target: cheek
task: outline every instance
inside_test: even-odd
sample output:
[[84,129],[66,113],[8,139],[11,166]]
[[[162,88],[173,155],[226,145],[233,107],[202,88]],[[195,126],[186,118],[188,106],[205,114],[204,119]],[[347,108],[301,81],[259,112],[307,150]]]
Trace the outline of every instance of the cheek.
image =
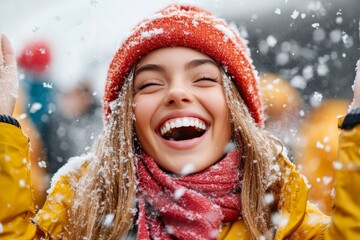
[[216,91],[208,93],[205,98],[202,99],[202,101],[208,110],[214,118],[214,120],[218,121],[220,117],[221,120],[222,119],[224,124],[229,122],[230,115],[230,111],[227,105],[225,97],[222,91],[223,90],[219,91]]
[[143,138],[145,133],[149,132],[151,129],[151,120],[153,117],[155,113],[156,109],[155,103],[151,99],[141,96],[143,97],[135,97],[134,100],[134,105],[135,125],[135,129],[138,136]]
[[146,101],[142,101],[141,99],[136,99],[135,97],[134,102],[134,106],[135,124],[135,129],[137,133],[138,134],[144,131],[143,129],[145,128],[145,124],[148,120],[149,116],[150,113],[148,112],[149,108],[148,109]]
[[221,131],[223,133],[223,137],[230,140],[231,134],[230,111],[226,102],[225,96],[224,95],[222,91],[218,91],[208,95],[207,99],[203,99],[204,104],[206,104],[208,110],[212,116],[213,117],[214,123],[217,127],[217,131]]

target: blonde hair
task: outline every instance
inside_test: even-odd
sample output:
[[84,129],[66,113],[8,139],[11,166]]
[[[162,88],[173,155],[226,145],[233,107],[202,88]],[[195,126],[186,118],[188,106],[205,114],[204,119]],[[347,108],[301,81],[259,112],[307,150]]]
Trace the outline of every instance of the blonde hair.
[[223,73],[223,82],[226,100],[231,114],[231,121],[233,129],[233,140],[240,152],[243,159],[243,177],[241,185],[241,204],[242,216],[250,232],[253,239],[260,239],[260,237],[265,237],[265,239],[272,239],[272,231],[270,221],[270,214],[273,207],[265,203],[265,194],[272,192],[272,187],[276,184],[275,179],[270,180],[271,166],[276,160],[279,154],[276,148],[277,140],[260,129],[251,116],[249,111],[239,93],[235,85],[227,75]]
[[[131,79],[124,83],[122,90],[117,100],[112,103],[112,113],[107,120],[108,124],[97,144],[95,151],[95,158],[89,161],[87,168],[76,187],[73,206],[69,211],[69,230],[70,236],[74,239],[108,239],[119,239],[119,236],[126,236],[133,225],[133,217],[136,212],[135,179],[134,159],[135,151],[133,144],[133,133],[132,83]],[[111,221],[106,221],[110,218]]]
[[[81,178],[76,186],[73,206],[69,211],[69,234],[74,239],[114,239],[125,238],[134,224],[134,216],[136,212],[136,190],[134,161],[135,149],[134,144],[135,140],[133,128],[133,85],[132,80],[134,71],[132,70],[127,81],[125,81],[118,99],[112,103],[112,113],[108,119],[108,125],[97,145],[95,152],[95,158],[90,161],[86,171]],[[254,122],[246,106],[232,81],[224,73],[224,90],[227,103],[231,113],[231,121],[233,128],[233,139],[242,156],[244,165],[241,196],[242,200],[242,216],[253,239],[259,239],[261,235],[268,239],[272,238],[269,229],[269,220],[270,208],[265,204],[264,199],[266,193],[269,189],[269,167],[276,154],[272,142]],[[105,220],[108,216],[114,220],[110,223]]]

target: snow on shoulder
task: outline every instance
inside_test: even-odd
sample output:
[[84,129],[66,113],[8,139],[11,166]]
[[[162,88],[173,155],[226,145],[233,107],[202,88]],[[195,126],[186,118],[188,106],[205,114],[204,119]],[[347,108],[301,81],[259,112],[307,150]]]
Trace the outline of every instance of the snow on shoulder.
[[89,153],[80,156],[74,157],[69,158],[68,162],[57,171],[54,175],[51,180],[51,185],[47,192],[48,193],[52,192],[53,189],[56,183],[61,177],[62,176],[69,175],[73,173],[77,173],[81,171],[82,166],[91,159],[95,158],[93,153]]

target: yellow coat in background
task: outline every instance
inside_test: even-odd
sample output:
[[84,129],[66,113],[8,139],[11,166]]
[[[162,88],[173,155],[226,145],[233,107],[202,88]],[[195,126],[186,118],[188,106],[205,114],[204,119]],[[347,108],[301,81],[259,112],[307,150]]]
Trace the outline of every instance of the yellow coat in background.
[[[294,165],[281,155],[278,160],[281,177],[280,185],[282,189],[276,198],[278,209],[277,219],[278,224],[275,239],[297,239],[301,240],[312,239],[334,239],[338,240],[347,239],[360,239],[360,159],[359,155],[360,139],[360,125],[349,131],[341,131],[339,147],[339,161],[336,173],[336,196],[334,204],[335,209],[331,218],[321,213],[317,208],[307,201],[308,190],[303,178],[297,171]],[[65,230],[68,219],[67,210],[71,207],[73,194],[68,174],[80,174],[83,170],[81,166],[66,174],[59,174],[58,181],[55,182],[44,206],[35,216],[30,181],[28,161],[29,157],[28,151],[29,145],[28,140],[17,127],[4,123],[0,123],[0,239],[39,239],[43,237],[47,239],[70,239]],[[241,220],[223,226],[219,238],[224,240],[237,239],[249,239],[249,235],[243,222]]]

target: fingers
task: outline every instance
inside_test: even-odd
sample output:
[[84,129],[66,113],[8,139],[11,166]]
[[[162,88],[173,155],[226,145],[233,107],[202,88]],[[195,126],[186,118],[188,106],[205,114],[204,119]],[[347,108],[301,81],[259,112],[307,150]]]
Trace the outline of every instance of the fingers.
[[2,44],[3,40],[3,34],[0,34],[0,70],[4,67],[4,63],[3,52],[3,42]]
[[12,115],[16,99],[18,96],[18,84],[16,60],[15,54],[9,40],[6,35],[2,34],[0,36],[0,114]]
[[[360,107],[360,59],[359,59],[356,65],[356,74],[353,87],[354,95],[354,97],[349,109],[349,111],[356,108]],[[359,40],[360,38],[360,19],[359,21]]]
[[354,97],[349,109],[349,111],[356,108],[360,107],[360,59],[357,63],[356,72],[356,74],[353,87],[354,93]]
[[6,67],[9,66],[16,64],[16,59],[14,51],[8,38],[5,34],[1,34],[0,44],[1,48],[0,59],[0,66]]

